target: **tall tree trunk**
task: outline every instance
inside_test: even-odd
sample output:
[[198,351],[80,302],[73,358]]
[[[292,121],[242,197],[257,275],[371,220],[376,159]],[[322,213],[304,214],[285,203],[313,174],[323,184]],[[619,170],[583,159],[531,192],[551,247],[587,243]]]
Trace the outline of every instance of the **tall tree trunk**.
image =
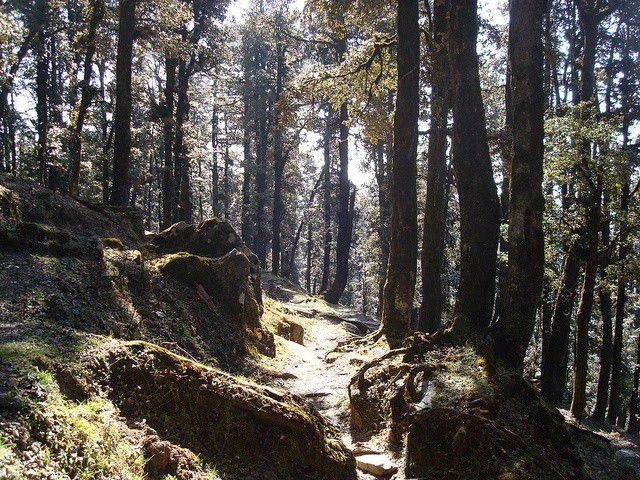
[[241,223],[241,234],[243,241],[246,245],[252,245],[253,241],[253,227],[251,185],[253,169],[253,161],[251,155],[251,140],[249,126],[249,107],[248,98],[244,98],[243,119],[243,173],[242,196]]
[[506,236],[502,234],[502,224],[508,231],[509,219],[509,210],[511,166],[513,155],[513,113],[512,78],[512,68],[511,64],[512,48],[508,50],[506,73],[505,92],[505,124],[503,133],[500,140],[501,146],[502,168],[502,179],[500,196],[501,216],[501,224],[498,249],[500,253],[497,264],[497,272],[496,295],[493,318],[494,323],[507,316],[506,312],[508,265],[508,244]]
[[110,204],[123,206],[128,204],[131,183],[130,172],[131,138],[132,86],[132,62],[135,22],[135,0],[119,0],[119,15],[118,38],[116,65],[116,102],[114,116],[114,140],[113,179],[110,200]]
[[[618,252],[617,283],[614,336],[612,356],[610,395],[607,417],[607,421],[614,425],[620,412],[621,398],[621,384],[623,329],[627,298],[626,261],[629,252],[628,239],[628,215],[630,195],[630,157],[627,155],[625,177],[622,185],[620,199],[620,212],[618,229],[620,233]],[[630,69],[634,66],[626,48],[623,48],[623,55],[622,68],[624,75],[621,84],[623,120],[622,124],[623,148],[626,149],[629,137],[631,98],[635,90],[629,79],[630,75]],[[628,29],[625,44],[628,45]]]
[[477,0],[452,0],[450,18],[450,46],[449,51],[452,71],[453,147],[453,161],[460,207],[460,280],[458,290],[455,319],[452,328],[453,336],[460,338],[481,334],[491,321],[494,301],[497,249],[500,219],[500,207],[488,149],[484,109],[480,86],[478,58],[476,49],[478,26]]
[[174,58],[167,56],[165,60],[166,80],[164,92],[163,144],[163,165],[162,188],[162,219],[161,228],[167,228],[174,222],[175,218],[174,214],[176,210],[176,191],[174,173],[173,148],[174,136],[174,113],[176,72],[178,61]]
[[333,137],[333,110],[329,105],[327,108],[323,141],[324,167],[323,200],[323,217],[324,221],[323,225],[324,231],[323,260],[323,265],[320,291],[325,292],[329,285],[331,261],[332,232],[331,217],[332,190],[331,185],[331,145]]
[[[588,194],[589,205],[587,215],[585,219],[585,232],[587,247],[587,256],[581,294],[576,321],[576,329],[573,394],[570,412],[578,419],[582,419],[585,415],[586,401],[586,387],[588,368],[588,332],[594,297],[595,280],[597,275],[599,233],[602,203],[602,193],[599,179],[591,179],[598,185],[595,189],[592,185]],[[583,43],[582,48],[580,101],[597,103],[594,98],[595,78],[595,65],[598,41],[600,14],[591,0],[581,0],[576,2],[582,33]],[[591,146],[589,142],[583,142],[581,160],[585,169],[589,171],[588,167],[591,154]]]
[[629,406],[629,422],[627,428],[627,432],[634,435],[637,435],[640,429],[638,418],[639,413],[639,404],[640,372],[640,332],[637,336],[636,345],[636,356],[633,377],[633,383]]
[[620,202],[620,210],[621,214],[619,227],[620,233],[620,241],[618,264],[618,273],[613,348],[612,355],[611,378],[610,395],[607,416],[607,420],[611,425],[615,424],[620,412],[622,400],[621,396],[622,366],[623,330],[627,296],[626,291],[625,264],[628,254],[627,235],[627,219],[629,204],[629,198],[630,192],[628,180],[622,186]]
[[390,192],[390,183],[391,173],[390,168],[392,163],[385,151],[390,149],[380,140],[375,147],[375,172],[378,191],[379,220],[378,223],[378,238],[381,252],[380,267],[379,300],[376,314],[380,317],[382,313],[382,300],[388,265],[389,253],[390,221],[391,215]]
[[68,191],[70,195],[77,196],[79,188],[79,179],[82,157],[82,134],[85,118],[93,96],[93,91],[91,87],[91,80],[93,68],[93,59],[96,48],[96,37],[97,29],[104,15],[104,4],[103,0],[95,0],[91,2],[91,11],[88,29],[86,35],[86,48],[84,57],[83,74],[83,78],[81,88],[81,99],[76,114],[70,146],[70,155],[71,159],[70,163],[69,186]]
[[599,230],[601,211],[601,202],[602,192],[597,189],[591,195],[591,203],[589,207],[586,222],[588,237],[588,249],[582,288],[576,321],[576,333],[574,367],[574,381],[572,402],[570,410],[576,419],[581,419],[585,416],[586,398],[586,388],[588,365],[588,335],[589,323],[593,307],[595,282],[597,273],[598,258]]
[[38,15],[43,17],[38,19],[36,27],[37,31],[34,43],[34,54],[36,61],[36,81],[35,86],[36,92],[36,127],[38,135],[37,150],[37,160],[39,181],[45,186],[47,173],[48,143],[49,121],[48,88],[50,79],[49,70],[49,61],[46,49],[46,37],[45,26],[48,21],[48,11],[49,9],[47,0],[38,0],[37,7]]
[[189,102],[188,93],[190,72],[187,64],[187,60],[181,59],[178,63],[178,84],[176,114],[175,136],[174,141],[174,172],[177,172],[176,176],[177,196],[177,220],[191,223],[193,218],[193,206],[191,193],[190,170],[190,166],[187,152],[187,148],[184,141],[184,127],[188,118],[189,110]]
[[580,271],[578,257],[578,245],[575,241],[569,248],[565,256],[560,283],[555,302],[552,316],[551,329],[548,341],[547,355],[543,355],[541,365],[541,393],[551,403],[557,406],[562,403],[566,386],[569,341],[571,320]]
[[[349,256],[352,232],[352,213],[349,208],[351,184],[349,178],[349,123],[348,105],[346,101],[340,105],[339,123],[339,140],[338,149],[340,166],[338,196],[338,210],[337,214],[338,226],[336,249],[336,274],[324,296],[325,300],[331,303],[338,303],[348,282],[349,264]],[[341,38],[336,44],[339,62],[343,62],[347,49],[346,38]]]
[[100,124],[102,148],[101,157],[101,174],[102,201],[105,205],[108,204],[110,196],[110,157],[109,153],[113,134],[113,127],[109,129],[109,123],[107,117],[106,87],[105,84],[106,62],[106,56],[102,56],[98,64],[100,96]]
[[392,207],[389,262],[383,296],[382,325],[386,337],[391,347],[398,347],[410,331],[414,297],[417,265],[417,196],[416,192],[419,101],[419,78],[420,52],[418,0],[399,0],[397,12],[397,34],[398,38],[397,61],[398,83],[394,121],[393,160],[391,186],[391,199]]
[[447,199],[446,185],[447,169],[447,121],[450,104],[449,85],[449,66],[446,41],[447,35],[447,16],[449,11],[448,0],[435,0],[433,8],[433,45],[431,65],[431,112],[427,159],[426,197],[423,230],[423,238],[421,258],[422,288],[422,301],[420,315],[419,329],[428,332],[434,332],[440,327],[443,304],[442,279],[445,245]]
[[282,130],[284,126],[281,123],[279,104],[283,91],[284,71],[284,59],[285,51],[283,45],[279,43],[276,46],[277,64],[276,87],[276,118],[273,141],[274,171],[274,191],[272,221],[272,273],[279,275],[281,268],[281,226],[284,213],[284,205],[282,195],[282,189],[283,177],[286,159],[283,154],[283,139]]
[[542,190],[544,146],[544,113],[545,107],[543,83],[543,33],[542,24],[545,8],[545,0],[511,0],[509,38],[511,70],[511,88],[513,104],[513,136],[509,202],[507,286],[504,317],[499,319],[498,337],[496,341],[496,354],[508,365],[518,371],[522,371],[525,354],[535,326],[536,314],[541,298],[544,276],[544,242],[543,221],[544,199]]
[[[267,99],[262,97],[258,111],[255,126],[256,145],[255,180],[255,216],[254,223],[256,229],[252,249],[258,258],[263,269],[266,265],[268,245],[268,237],[266,212],[267,202],[267,160],[268,136]],[[266,92],[261,92],[261,95],[266,95]]]
[[313,245],[312,226],[310,221],[307,227],[307,237],[306,268],[305,283],[306,289],[309,294],[311,293],[311,277],[312,261]]
[[[610,262],[608,253],[604,257],[599,266],[600,280],[598,291],[602,322],[602,343],[600,351],[600,368],[598,382],[596,402],[592,416],[593,419],[599,422],[604,422],[607,406],[611,368],[612,354],[612,305],[611,296],[606,285],[606,273]],[[610,226],[608,221],[603,225],[602,232],[602,242],[605,249],[610,248]]]
[[228,117],[225,111],[224,127],[225,137],[224,171],[223,185],[224,205],[224,218],[229,221],[230,215],[230,167],[231,161],[229,143]]
[[348,280],[349,258],[349,254],[351,243],[351,237],[352,225],[350,220],[352,213],[349,209],[350,187],[350,183],[348,175],[348,146],[349,128],[347,124],[348,120],[347,105],[343,104],[340,110],[340,122],[339,131],[340,135],[339,146],[339,156],[340,164],[338,198],[338,208],[337,217],[338,229],[336,245],[336,274],[325,294],[325,300],[331,303],[338,303],[346,286]]
[[211,136],[212,144],[211,175],[211,194],[212,216],[220,216],[221,212],[220,211],[219,201],[220,197],[219,190],[218,150],[219,145],[218,132],[218,107],[214,105],[212,117],[212,132]]

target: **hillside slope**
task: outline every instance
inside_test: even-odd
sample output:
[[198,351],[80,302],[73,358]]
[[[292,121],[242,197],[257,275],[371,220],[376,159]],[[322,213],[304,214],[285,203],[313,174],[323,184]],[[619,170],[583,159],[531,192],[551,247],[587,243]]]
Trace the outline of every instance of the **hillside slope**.
[[111,211],[0,176],[0,479],[70,478],[77,479],[337,479],[408,478],[445,479],[640,479],[640,454],[632,438],[606,436],[566,422],[557,410],[543,402],[532,386],[501,371],[491,371],[483,358],[470,348],[437,344],[432,337],[415,334],[402,349],[392,350],[376,334],[377,322],[346,307],[331,305],[285,280],[260,272],[256,260],[229,224],[213,218],[196,225],[181,224],[144,239],[132,211]]
[[258,384],[245,378],[264,375],[257,359],[274,355],[274,336],[261,322],[263,307],[259,275],[252,256],[229,225],[214,218],[198,225],[178,224],[146,242],[129,219],[134,212],[104,210],[98,206],[87,206],[68,197],[3,179],[0,188],[0,458],[0,478],[24,479],[59,478],[196,478],[355,478],[355,464],[351,454],[340,441],[336,430],[303,399]]

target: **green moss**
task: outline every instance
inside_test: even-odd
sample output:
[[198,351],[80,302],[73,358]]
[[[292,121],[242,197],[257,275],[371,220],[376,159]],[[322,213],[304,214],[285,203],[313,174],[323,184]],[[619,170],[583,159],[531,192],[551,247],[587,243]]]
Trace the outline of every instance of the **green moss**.
[[97,478],[115,478],[142,479],[144,472],[144,459],[140,450],[127,439],[116,419],[117,411],[110,402],[97,398],[76,404],[66,401],[57,389],[52,389],[46,401],[47,414],[60,426],[51,449],[77,450],[78,457],[84,459],[76,464],[72,462],[64,466],[75,473],[74,479],[87,480]]
[[[118,413],[115,407],[107,400],[97,397],[78,403],[69,400],[63,396],[53,375],[35,367],[28,372],[37,385],[43,400],[26,399],[23,403],[23,413],[28,422],[33,441],[38,443],[23,461],[15,443],[0,434],[0,478],[16,479],[47,478],[53,473],[57,477],[72,478],[80,480],[111,479],[143,480],[144,476],[144,459],[141,450],[134,440],[127,435],[124,427],[117,419]],[[3,353],[12,357],[20,351],[25,351],[21,345],[9,350],[5,344]]]
[[59,350],[52,346],[34,342],[25,341],[21,342],[11,342],[0,344],[0,363],[10,363],[20,367],[27,367],[36,364],[48,363],[53,358],[59,356]]
[[464,347],[450,351],[445,357],[438,359],[440,368],[432,380],[435,388],[432,403],[434,407],[442,407],[446,408],[461,407],[470,399],[485,398],[491,397],[494,392],[489,382],[485,360],[481,357],[470,347]]

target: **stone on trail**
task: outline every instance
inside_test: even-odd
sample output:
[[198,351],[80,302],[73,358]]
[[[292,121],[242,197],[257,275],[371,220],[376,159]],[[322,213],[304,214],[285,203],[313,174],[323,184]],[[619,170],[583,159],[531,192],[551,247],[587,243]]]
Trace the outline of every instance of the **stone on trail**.
[[391,462],[390,458],[382,454],[364,454],[366,455],[357,456],[356,459],[357,467],[364,472],[380,477],[389,477],[398,471],[398,468]]

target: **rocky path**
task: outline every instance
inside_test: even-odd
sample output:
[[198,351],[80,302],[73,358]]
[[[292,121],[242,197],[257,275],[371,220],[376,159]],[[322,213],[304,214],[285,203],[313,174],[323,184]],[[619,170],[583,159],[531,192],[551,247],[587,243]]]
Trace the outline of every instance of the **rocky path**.
[[286,389],[308,400],[328,419],[341,430],[343,443],[353,450],[359,463],[359,479],[390,478],[392,471],[378,478],[365,472],[379,471],[386,459],[386,467],[392,467],[391,462],[370,439],[356,437],[349,427],[349,406],[347,388],[350,380],[364,362],[385,351],[385,347],[368,348],[364,351],[356,350],[340,353],[334,351],[339,344],[351,339],[356,339],[378,328],[378,322],[346,307],[329,305],[300,293],[286,301],[280,300],[278,306],[284,310],[290,318],[294,318],[304,329],[304,340],[301,344],[283,339],[278,357],[278,369],[284,377],[278,380],[278,386]]

